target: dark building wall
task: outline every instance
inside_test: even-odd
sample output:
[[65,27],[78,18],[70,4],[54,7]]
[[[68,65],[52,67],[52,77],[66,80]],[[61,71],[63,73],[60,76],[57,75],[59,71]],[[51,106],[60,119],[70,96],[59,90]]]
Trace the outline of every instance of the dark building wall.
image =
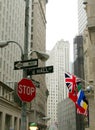
[[79,35],[81,36],[76,36],[74,40],[74,74],[82,79],[84,79],[84,62],[83,49],[83,36]]
[[[76,36],[74,40],[74,74],[82,80],[80,81],[84,81],[84,62],[83,47],[83,36],[81,35],[77,36]],[[76,120],[76,130],[84,130],[85,128],[84,129],[83,116],[82,115],[78,115],[77,113]],[[84,87],[84,82],[82,82],[82,86]]]

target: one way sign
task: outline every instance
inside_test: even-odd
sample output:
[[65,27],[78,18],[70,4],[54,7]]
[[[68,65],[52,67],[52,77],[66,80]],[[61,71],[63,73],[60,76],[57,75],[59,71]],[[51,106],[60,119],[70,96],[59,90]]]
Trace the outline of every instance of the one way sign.
[[30,60],[18,61],[14,62],[14,68],[15,70],[27,68],[36,67],[38,66],[38,59],[34,59]]

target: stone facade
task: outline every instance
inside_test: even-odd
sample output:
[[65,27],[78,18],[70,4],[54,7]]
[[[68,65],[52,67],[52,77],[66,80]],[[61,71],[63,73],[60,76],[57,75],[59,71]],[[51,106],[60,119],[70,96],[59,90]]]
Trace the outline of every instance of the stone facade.
[[[0,82],[0,130],[6,130],[4,129],[8,130],[12,130],[10,129],[15,130],[20,130],[21,120],[21,108],[14,100],[14,93],[13,89],[12,89],[6,85],[4,83]],[[27,121],[27,129],[28,127],[28,112],[27,115],[27,119],[26,117]]]
[[[25,26],[25,12],[26,2],[23,0],[0,0],[0,30],[1,28],[0,35],[0,40],[4,41],[7,40],[12,40],[18,42],[21,46],[23,50],[24,48],[24,42]],[[32,50],[41,51],[45,52],[46,46],[45,47],[46,29],[46,20],[45,16],[46,10],[46,2],[47,4],[48,0],[29,0],[30,4],[29,5],[29,21],[28,26],[29,24],[28,39],[29,45],[28,47],[29,51]],[[14,84],[22,79],[22,70],[14,70],[13,67],[15,61],[20,61],[21,59],[21,53],[18,47],[19,46],[13,45],[12,44],[7,47],[2,49],[0,47],[0,80],[4,83],[8,85],[12,89],[14,89]],[[40,82],[40,88],[36,88],[36,98],[30,103],[32,104],[27,103],[28,108],[28,110],[32,113],[28,115],[29,117],[29,119],[27,123],[30,122],[37,122],[39,126],[42,130],[46,128],[46,121],[41,119],[46,116],[46,112],[47,96],[47,90],[45,82],[45,75],[36,75],[30,77]],[[14,115],[19,115],[18,118],[14,118],[17,120],[21,119],[20,118],[20,113],[21,109],[20,107],[18,111],[18,107],[11,106],[11,103],[7,104],[5,103],[7,102],[3,102],[2,107],[6,105],[6,110],[0,108],[0,120],[2,120],[2,113],[6,111],[6,112],[10,113],[11,117],[8,116],[10,119],[14,117],[16,116]],[[45,66],[45,62],[42,62],[40,59],[38,62],[39,67],[43,67]],[[29,58],[37,58],[36,54]],[[0,130],[5,130],[5,128],[3,126]],[[19,130],[20,129],[17,124],[17,126],[16,130],[18,129]],[[11,125],[8,128],[8,130],[10,129]],[[4,124],[3,124],[3,125],[7,126]]]
[[[30,50],[34,50],[44,52],[46,51],[46,21],[46,5],[47,1],[45,0],[33,0],[32,2],[31,23],[31,41]],[[40,83],[40,87],[38,88],[36,88],[36,95],[35,99],[31,102],[31,115],[29,117],[29,122],[34,122],[38,123],[38,125],[41,130],[46,128],[46,124],[45,120],[42,120],[42,118],[47,116],[47,94],[46,94],[48,90],[47,89],[45,81],[45,76],[44,74],[42,75],[32,75],[31,78],[39,82]],[[43,67],[45,66],[45,62],[44,62],[40,60],[38,60],[38,67]],[[32,58],[34,58],[37,56],[34,54],[33,53]]]
[[90,86],[92,87],[92,91],[89,93],[87,95],[89,102],[89,128],[85,129],[88,130],[94,130],[95,128],[95,117],[92,115],[95,115],[95,93],[94,95],[95,91],[95,0],[87,0],[85,4],[85,7],[87,15],[87,27],[85,28],[84,35],[84,66],[85,72],[84,70],[85,74],[85,86],[88,87],[86,86]]

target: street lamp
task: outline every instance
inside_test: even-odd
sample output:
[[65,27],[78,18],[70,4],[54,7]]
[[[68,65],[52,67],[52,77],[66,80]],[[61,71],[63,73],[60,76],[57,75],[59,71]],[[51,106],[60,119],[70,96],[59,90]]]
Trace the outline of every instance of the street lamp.
[[[21,120],[21,130],[26,130],[26,102],[22,102],[22,107]],[[10,43],[14,43],[15,44],[18,46],[19,46],[21,53],[21,59],[23,62],[24,58],[24,55],[28,52],[24,51],[23,50],[20,44],[14,41],[0,41],[0,47],[2,48],[10,44]],[[30,55],[31,54],[32,56],[33,52],[35,52],[37,54],[38,58],[44,61],[45,61],[50,57],[48,55],[42,52],[37,51],[31,51]],[[26,72],[23,68],[23,77],[27,77]],[[27,53],[27,55],[28,55],[28,54]]]
[[37,124],[34,122],[32,123],[30,123],[29,126],[29,130],[38,130]]
[[[38,51],[32,50],[34,51],[30,51],[29,54],[31,57],[33,53],[37,53],[36,54],[38,58],[39,59],[43,61],[46,61],[49,57],[49,55],[43,52],[39,51]],[[0,46],[1,48],[5,47],[11,43],[14,43],[18,45],[21,51],[21,59],[24,60],[24,53],[22,48],[20,44],[14,41],[0,41]]]
[[29,130],[38,130],[39,128],[38,127],[40,123],[39,121],[42,120],[47,121],[51,119],[50,117],[44,117],[40,118],[40,116],[37,121],[38,122],[30,122],[29,125]]
[[1,48],[5,47],[10,44],[13,43],[18,45],[21,51],[21,58],[23,61],[23,54],[24,56],[23,51],[23,50],[20,44],[14,41],[0,41],[0,46]]
[[88,86],[87,85],[86,90],[88,93],[90,92],[93,92],[93,86]]
[[29,54],[31,58],[32,53],[35,52],[37,56],[40,60],[44,61],[48,60],[49,56],[49,55],[40,51],[38,51],[32,50],[32,52],[31,50]]

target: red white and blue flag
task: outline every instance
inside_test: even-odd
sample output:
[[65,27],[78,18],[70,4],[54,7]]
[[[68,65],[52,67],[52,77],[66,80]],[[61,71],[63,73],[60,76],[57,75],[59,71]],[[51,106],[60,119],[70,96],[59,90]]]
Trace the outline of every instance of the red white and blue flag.
[[83,91],[77,87],[81,85],[78,85],[81,83],[80,79],[76,77],[76,76],[66,72],[65,75],[65,82],[67,87],[69,91],[68,92],[68,97],[74,102],[77,109],[77,113],[80,114],[82,114],[87,115],[87,111],[88,105],[86,98]]
[[69,73],[65,73],[65,82],[68,89],[68,97],[74,102],[78,101],[77,100],[77,95],[75,91],[76,91],[76,86],[77,80],[76,76]]

